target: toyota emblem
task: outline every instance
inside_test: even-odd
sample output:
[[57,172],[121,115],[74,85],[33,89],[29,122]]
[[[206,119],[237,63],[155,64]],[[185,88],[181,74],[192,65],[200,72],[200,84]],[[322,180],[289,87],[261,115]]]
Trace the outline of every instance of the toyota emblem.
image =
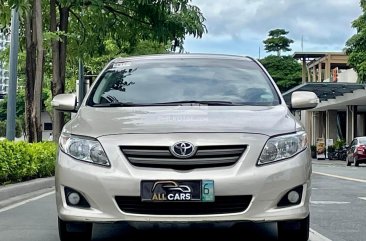
[[172,146],[170,148],[171,153],[176,157],[181,158],[188,158],[194,155],[196,150],[196,148],[193,144],[189,142],[182,141],[176,143]]

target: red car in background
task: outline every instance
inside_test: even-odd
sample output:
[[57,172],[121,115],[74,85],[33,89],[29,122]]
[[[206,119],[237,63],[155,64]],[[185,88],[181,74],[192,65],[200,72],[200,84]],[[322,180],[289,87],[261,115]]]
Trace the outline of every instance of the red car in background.
[[360,163],[366,163],[366,136],[362,137],[358,137],[354,139],[353,140],[348,148],[347,152],[346,165],[349,166],[350,166],[353,162],[356,167],[359,166]]

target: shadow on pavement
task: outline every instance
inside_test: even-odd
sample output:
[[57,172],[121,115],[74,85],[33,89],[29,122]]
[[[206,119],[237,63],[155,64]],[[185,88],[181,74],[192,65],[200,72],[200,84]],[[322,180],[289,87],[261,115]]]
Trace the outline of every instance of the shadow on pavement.
[[199,240],[242,241],[273,241],[277,240],[277,236],[276,225],[272,223],[260,224],[249,223],[237,224],[231,227],[219,227],[218,225],[210,224],[182,224],[178,226],[173,224],[155,225],[147,227],[136,229],[126,224],[120,223],[118,224],[99,224],[94,226],[93,235],[93,241],[115,241],[119,240],[130,241],[148,241],[152,240],[163,241],[176,241]]

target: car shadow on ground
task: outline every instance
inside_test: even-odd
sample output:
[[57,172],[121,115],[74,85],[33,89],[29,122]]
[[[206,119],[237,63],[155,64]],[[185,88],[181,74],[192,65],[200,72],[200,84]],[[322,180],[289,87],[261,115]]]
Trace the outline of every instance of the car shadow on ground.
[[178,226],[166,224],[164,225],[151,225],[151,227],[147,228],[146,227],[137,229],[125,224],[120,223],[118,224],[102,224],[94,225],[93,236],[93,241],[115,241],[119,240],[130,241],[147,241],[151,240],[166,241],[207,240],[234,241],[240,240],[241,241],[247,240],[248,241],[273,241],[277,240],[277,234],[276,225],[273,223],[260,224],[248,223],[237,224],[230,227],[222,227],[213,224],[201,225],[203,224],[197,225],[183,224]]

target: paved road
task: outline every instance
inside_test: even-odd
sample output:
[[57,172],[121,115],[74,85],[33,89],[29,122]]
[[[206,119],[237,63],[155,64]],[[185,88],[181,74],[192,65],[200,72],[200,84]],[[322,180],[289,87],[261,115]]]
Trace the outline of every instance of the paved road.
[[316,161],[313,165],[313,186],[311,202],[311,226],[312,228],[333,241],[366,241],[365,219],[366,215],[366,165],[360,164],[360,167],[346,167],[344,161]]
[[[332,161],[315,161],[313,167],[313,192],[311,206],[311,228],[317,232],[311,232],[311,241],[365,241],[366,231],[364,227],[364,217],[366,217],[366,200],[360,198],[366,197],[366,166],[358,168],[352,167],[345,167],[344,162]],[[212,229],[212,226],[201,227],[180,228],[168,226],[158,230],[154,229],[141,231],[137,231],[121,224],[113,225],[96,225],[93,234],[93,240],[105,241],[122,240],[128,241],[147,240],[157,240],[162,241],[196,239],[197,235],[206,240],[223,240],[227,241],[236,240],[261,240],[272,241],[276,240],[276,230],[274,225],[260,226],[253,224],[242,225],[232,228]],[[53,194],[47,194],[29,201],[21,205],[10,207],[6,209],[0,209],[0,241],[17,241],[21,240],[34,241],[59,241],[58,237],[55,202]]]
[[[243,232],[253,237],[259,237],[254,240],[264,240],[272,241],[276,240],[276,233],[274,225],[260,226],[252,224],[248,225],[241,225],[233,228],[221,227],[215,227],[218,229],[212,229],[212,226],[175,227],[169,226],[163,227],[158,230],[154,229],[146,229],[138,231],[121,224],[97,225],[93,231],[93,241],[113,241],[118,240],[133,241],[142,240],[146,241],[150,240],[169,241],[173,240],[182,241],[187,239],[194,240],[197,235],[208,240],[215,240],[219,237],[226,241],[237,240],[243,241]],[[39,199],[31,201],[22,205],[8,210],[4,209],[0,210],[0,241],[17,241],[21,240],[34,241],[59,241],[57,226],[55,202],[54,194],[50,194]]]

